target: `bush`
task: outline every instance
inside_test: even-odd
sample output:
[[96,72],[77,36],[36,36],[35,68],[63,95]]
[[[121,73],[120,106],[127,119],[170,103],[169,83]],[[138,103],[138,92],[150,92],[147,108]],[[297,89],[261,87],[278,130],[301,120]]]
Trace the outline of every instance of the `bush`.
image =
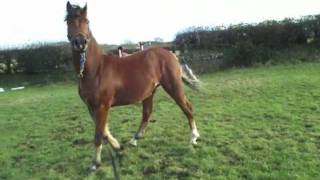
[[29,74],[52,71],[57,70],[66,70],[70,69],[70,63],[72,56],[70,49],[66,43],[58,43],[54,44],[36,44],[28,46],[24,48],[18,49],[4,50],[0,51],[0,63],[4,63],[6,67],[5,68],[8,74],[18,71],[19,72],[23,72]]
[[251,66],[257,64],[265,64],[274,59],[275,52],[280,51],[298,46],[304,46],[308,47],[313,46],[317,46],[320,42],[320,15],[313,16],[306,16],[300,19],[285,19],[281,21],[266,21],[256,24],[244,24],[232,25],[228,27],[221,26],[217,27],[191,27],[180,33],[178,33],[174,41],[175,46],[183,51],[192,49],[195,50],[206,49],[223,53],[223,60],[219,66],[224,68],[238,66],[242,67]]
[[285,19],[281,21],[266,21],[256,24],[244,24],[232,25],[228,27],[221,26],[215,27],[191,27],[180,33],[178,33],[174,41],[176,46],[181,49],[219,49],[227,47],[229,48],[235,46],[241,42],[251,42],[254,46],[265,47],[273,49],[282,48],[286,48],[295,45],[307,44],[308,43],[318,41],[320,40],[320,15],[316,15],[314,16],[306,16],[300,19]]
[[238,42],[234,48],[227,48],[223,50],[224,54],[224,60],[223,67],[246,67],[251,66],[255,64],[264,64],[273,56],[273,52],[270,48],[258,47],[254,46],[252,42],[247,41],[243,42]]

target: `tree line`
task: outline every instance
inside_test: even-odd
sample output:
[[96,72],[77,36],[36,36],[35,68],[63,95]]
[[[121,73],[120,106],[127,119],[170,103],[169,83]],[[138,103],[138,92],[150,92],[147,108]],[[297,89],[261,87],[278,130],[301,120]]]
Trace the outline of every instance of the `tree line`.
[[[288,18],[280,21],[271,20],[253,24],[241,24],[226,26],[202,27],[190,27],[177,34],[172,44],[170,43],[161,43],[169,49],[173,49],[181,50],[181,58],[196,66],[200,69],[211,68],[219,66],[225,68],[237,66],[250,66],[256,63],[260,63],[264,64],[268,62],[276,55],[279,50],[293,49],[298,46],[311,49],[316,49],[320,43],[320,15],[305,16],[299,19],[292,19]],[[71,59],[71,50],[68,43],[63,42],[61,43],[42,43],[30,45],[22,48],[8,49],[4,49],[0,50],[0,73],[30,73],[48,72],[56,70],[72,70]],[[116,48],[116,46],[102,45],[107,52],[111,47]],[[201,51],[201,55],[186,53],[191,52]],[[128,48],[128,52],[133,52],[137,50]]]
[[320,15],[311,15],[296,19],[288,18],[280,21],[270,20],[254,24],[240,24],[227,26],[203,27],[191,27],[177,34],[174,43],[178,49],[187,50],[203,50],[203,49],[223,52],[224,66],[228,67],[233,66],[249,66],[255,63],[265,63],[273,57],[276,51],[283,50],[299,46],[318,46],[320,39]]
[[0,73],[5,73],[9,74],[16,73],[24,73],[29,74],[36,73],[47,72],[60,69],[66,70],[70,67],[71,52],[69,47],[67,43],[37,43],[39,44],[34,44],[26,46],[21,48],[7,49],[0,50]]

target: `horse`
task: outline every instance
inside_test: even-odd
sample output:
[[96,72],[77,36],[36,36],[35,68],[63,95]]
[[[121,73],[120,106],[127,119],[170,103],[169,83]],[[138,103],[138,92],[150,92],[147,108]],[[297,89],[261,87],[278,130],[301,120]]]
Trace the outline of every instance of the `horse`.
[[[119,46],[118,49],[118,55],[120,58],[128,56],[132,55],[123,51],[123,47],[121,46]],[[143,42],[139,42],[138,45],[139,50],[142,51],[144,50],[144,43]]]
[[142,52],[144,49],[144,42],[139,42],[138,44],[139,46],[139,48]]
[[139,139],[143,136],[151,115],[153,106],[153,98],[157,88],[160,86],[165,90],[181,109],[187,117],[191,133],[191,144],[197,144],[197,140],[200,136],[194,118],[191,104],[185,95],[183,83],[184,82],[195,90],[199,81],[182,76],[182,69],[178,59],[174,54],[162,48],[157,47],[144,50],[123,58],[119,61],[119,57],[104,54],[98,45],[89,27],[89,21],[87,17],[87,4],[83,7],[76,5],[72,5],[67,1],[67,13],[65,19],[67,26],[67,37],[70,43],[74,68],[79,78],[78,92],[81,99],[86,105],[90,115],[94,122],[95,126],[94,145],[95,143],[95,155],[91,169],[96,170],[101,164],[102,140],[106,140],[116,152],[121,152],[122,148],[116,138],[114,138],[109,129],[108,113],[112,107],[133,104],[138,102],[142,102],[143,110],[141,123],[137,131],[129,142],[136,147]]
[[119,46],[118,49],[118,55],[120,58],[129,56],[132,55],[123,51],[123,47],[121,46]]

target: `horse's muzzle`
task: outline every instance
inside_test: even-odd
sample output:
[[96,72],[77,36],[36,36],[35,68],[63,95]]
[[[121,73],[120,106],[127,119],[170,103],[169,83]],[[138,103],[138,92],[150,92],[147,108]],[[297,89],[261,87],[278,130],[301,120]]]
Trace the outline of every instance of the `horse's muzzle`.
[[71,42],[71,43],[73,50],[81,52],[85,52],[88,46],[88,40],[85,38],[81,36],[76,36],[78,37],[73,38]]

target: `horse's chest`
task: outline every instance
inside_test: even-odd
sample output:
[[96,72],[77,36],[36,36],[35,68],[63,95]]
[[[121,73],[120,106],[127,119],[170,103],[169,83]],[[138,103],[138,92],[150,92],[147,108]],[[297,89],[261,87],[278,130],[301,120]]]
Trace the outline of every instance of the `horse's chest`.
[[80,85],[79,90],[79,94],[82,100],[88,105],[94,104],[99,101],[100,96],[97,90],[97,88],[86,88],[82,86],[82,88]]

